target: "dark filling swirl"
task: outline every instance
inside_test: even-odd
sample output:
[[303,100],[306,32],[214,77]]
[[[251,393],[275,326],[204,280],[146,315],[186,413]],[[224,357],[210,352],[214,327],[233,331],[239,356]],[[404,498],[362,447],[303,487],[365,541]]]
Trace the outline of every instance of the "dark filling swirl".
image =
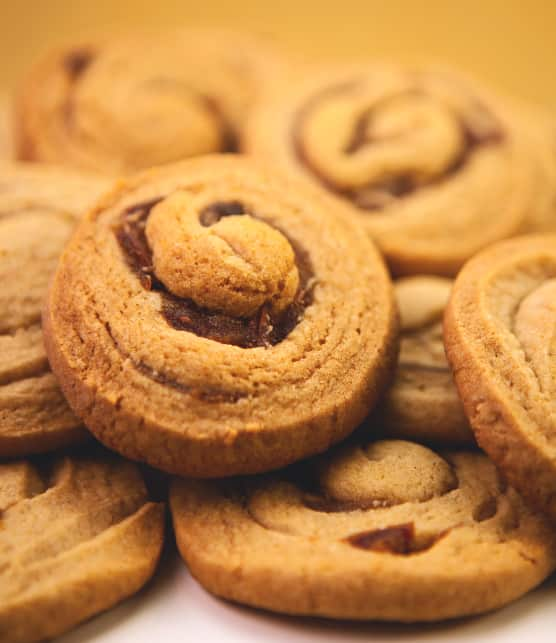
[[[237,317],[200,307],[192,300],[178,297],[169,291],[157,277],[154,270],[151,251],[145,235],[145,227],[152,208],[165,197],[158,198],[128,207],[121,215],[120,222],[115,229],[115,234],[128,265],[137,274],[144,289],[159,292],[162,301],[161,314],[171,327],[180,331],[187,331],[208,339],[245,348],[274,346],[284,340],[300,321],[306,308],[311,304],[313,299],[314,273],[310,258],[306,250],[277,226],[265,219],[265,222],[281,232],[288,240],[294,252],[300,282],[293,303],[280,314],[273,314],[269,306],[263,305],[252,317]],[[203,226],[208,227],[218,222],[222,217],[247,213],[245,206],[239,201],[211,203],[200,212],[199,219]],[[251,217],[261,218],[255,214],[249,213]]]

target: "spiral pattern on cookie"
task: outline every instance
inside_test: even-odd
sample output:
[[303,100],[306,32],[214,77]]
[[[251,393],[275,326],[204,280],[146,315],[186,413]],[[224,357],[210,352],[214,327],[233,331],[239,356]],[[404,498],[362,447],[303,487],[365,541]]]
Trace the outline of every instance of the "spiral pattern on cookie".
[[54,168],[25,166],[20,164],[0,163],[0,277],[2,284],[0,295],[0,353],[2,357],[0,368],[0,457],[25,455],[52,449],[84,439],[86,432],[68,406],[48,365],[41,330],[41,309],[43,299],[60,253],[78,218],[100,195],[105,186],[104,181],[88,175]]
[[136,466],[112,455],[104,454],[96,457],[72,457],[35,464],[27,461],[0,464],[0,510],[2,517],[0,539],[0,639],[14,643],[28,643],[51,639],[90,617],[110,607],[139,590],[154,572],[162,548],[164,525],[163,507],[149,501],[143,481]]
[[446,347],[466,413],[479,443],[520,492],[556,520],[556,418],[554,402],[555,383],[556,273],[556,237],[548,235],[524,237],[498,244],[480,254],[466,265],[456,281],[445,322]]
[[76,46],[52,53],[34,68],[22,89],[17,109],[18,151],[21,159],[57,162],[113,174],[135,170],[210,153],[237,152],[246,113],[283,72],[285,65],[277,53],[256,39],[244,34],[221,31],[179,30],[148,36],[135,36]]
[[456,445],[472,444],[474,440],[461,404],[445,354],[442,326],[443,313],[451,291],[452,281],[445,278],[421,275],[399,279],[394,283],[401,321],[400,355],[395,379],[387,391],[375,415],[369,423],[371,429],[382,428],[386,436],[429,442]]
[[554,567],[556,542],[545,519],[531,512],[515,491],[505,485],[486,456],[475,452],[438,453],[415,443],[398,440],[348,445],[274,475],[209,483],[175,479],[171,492],[171,507],[179,548],[192,574],[211,592],[236,601],[281,612],[343,618],[419,621],[436,620],[487,611],[513,600],[540,582]]
[[454,275],[466,259],[487,244],[533,227],[554,229],[556,186],[555,168],[548,145],[548,119],[494,95],[466,79],[441,69],[415,69],[391,66],[364,65],[312,72],[311,76],[289,88],[280,98],[261,106],[248,130],[247,149],[275,161],[321,188],[342,209],[346,217],[356,217],[379,244],[396,274],[430,273]]
[[317,195],[244,158],[217,156],[192,160],[143,174],[123,184],[82,225],[65,252],[52,285],[44,321],[48,329],[47,352],[72,407],[101,441],[131,458],[141,459],[170,472],[206,477],[268,470],[322,450],[351,432],[373,406],[393,367],[397,326],[391,283],[377,251],[355,228],[336,219]]

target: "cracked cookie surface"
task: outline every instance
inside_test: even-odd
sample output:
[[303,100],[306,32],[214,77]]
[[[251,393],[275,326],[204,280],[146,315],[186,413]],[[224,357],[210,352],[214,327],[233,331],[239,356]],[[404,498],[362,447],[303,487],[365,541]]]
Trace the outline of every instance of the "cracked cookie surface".
[[85,438],[86,432],[65,401],[47,362],[41,331],[41,305],[59,255],[78,218],[99,197],[106,185],[104,181],[95,177],[59,168],[2,162],[0,166],[0,276],[2,283],[0,298],[0,448],[0,457],[26,455],[56,448]]
[[479,443],[516,488],[539,508],[556,520],[556,416],[554,403],[556,320],[556,236],[530,236],[499,243],[481,253],[467,264],[457,278],[446,314],[445,323],[446,348],[466,414]]
[[478,452],[437,452],[413,442],[391,440],[347,445],[277,473],[219,481],[173,480],[170,502],[178,547],[192,574],[209,592],[234,601],[280,612],[337,618],[407,621],[431,621],[490,611],[515,599],[542,581],[555,566],[556,540],[547,520],[533,513],[515,491],[504,484],[491,461]]
[[19,461],[0,465],[0,511],[2,518],[0,533],[0,640],[12,643],[30,643],[55,637],[94,615],[109,608],[139,590],[153,574],[162,548],[164,527],[163,506],[150,502],[142,478],[136,466],[111,454],[94,457],[75,456],[37,462]]
[[391,282],[375,248],[357,229],[337,219],[316,194],[244,158],[219,156],[193,160],[147,172],[122,183],[82,224],[61,258],[44,313],[49,358],[73,409],[100,440],[122,454],[174,473],[204,477],[261,472],[324,450],[351,432],[373,406],[391,374],[396,355],[397,317]]

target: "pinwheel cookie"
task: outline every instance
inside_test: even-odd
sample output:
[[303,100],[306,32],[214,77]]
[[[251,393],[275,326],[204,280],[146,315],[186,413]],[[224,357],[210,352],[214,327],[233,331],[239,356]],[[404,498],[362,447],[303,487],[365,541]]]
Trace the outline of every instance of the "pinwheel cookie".
[[387,391],[375,417],[371,421],[373,425],[379,423],[388,436],[451,444],[470,444],[474,441],[445,356],[442,328],[443,313],[450,294],[452,280],[431,276],[415,276],[400,279],[394,284],[401,318],[401,338],[398,368],[393,384]]
[[265,471],[323,450],[352,431],[371,409],[394,367],[397,319],[391,283],[378,252],[356,228],[339,221],[317,195],[241,157],[216,156],[193,160],[141,174],[123,184],[83,222],[64,253],[54,278],[43,320],[47,329],[47,353],[71,406],[100,440],[122,454],[171,472],[203,477]]
[[253,478],[207,482],[175,479],[170,500],[179,549],[192,573],[208,591],[235,601],[280,612],[338,618],[413,621],[437,620],[489,611],[510,602],[540,583],[555,566],[556,537],[544,518],[534,514],[514,491],[502,483],[493,464],[483,455],[475,452],[456,452],[440,454],[409,441],[385,441],[334,450],[314,462],[307,461],[282,472]]
[[548,118],[490,93],[475,83],[447,70],[370,64],[325,69],[295,83],[279,97],[260,106],[247,130],[246,150],[271,160],[320,188],[346,217],[356,219],[380,245],[393,271],[398,274],[432,273],[452,276],[469,257],[488,244],[527,229],[554,229],[556,220],[556,174]]
[[104,181],[88,175],[51,167],[5,163],[0,163],[0,276],[2,284],[0,301],[0,457],[25,455],[59,447],[81,439],[87,434],[81,423],[69,409],[49,367],[43,345],[40,318],[42,302],[60,252],[77,219],[100,195],[106,186]]
[[112,456],[103,455],[91,458],[70,457],[36,467],[33,463],[22,461],[0,465],[0,510],[2,514],[2,528],[0,532],[0,640],[21,643],[49,640],[95,614],[108,608],[139,590],[152,575],[162,548],[164,524],[163,506],[149,502],[143,481],[135,465]]
[[63,163],[110,174],[126,172],[209,153],[237,151],[246,114],[285,72],[286,64],[270,46],[246,34],[215,30],[181,30],[147,35],[136,35],[69,47],[53,52],[36,65],[22,88],[16,113],[18,155],[23,159]]
[[556,447],[554,441],[556,422],[554,387],[556,366],[555,348],[556,306],[556,236],[531,236],[499,243],[480,254],[465,266],[455,283],[445,322],[446,347],[466,413],[479,443],[516,488],[525,496],[556,520]]

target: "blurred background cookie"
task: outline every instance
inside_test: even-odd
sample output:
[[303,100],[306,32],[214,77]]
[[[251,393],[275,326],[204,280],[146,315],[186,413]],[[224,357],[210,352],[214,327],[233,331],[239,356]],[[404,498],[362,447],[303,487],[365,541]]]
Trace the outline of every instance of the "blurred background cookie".
[[400,355],[396,375],[371,421],[373,428],[377,425],[390,437],[413,439],[419,441],[449,444],[473,444],[474,440],[453,380],[453,376],[445,356],[442,325],[444,308],[448,301],[452,285],[451,279],[422,275],[398,279],[394,284],[401,320]]
[[357,228],[338,219],[315,193],[244,157],[213,156],[158,168],[128,179],[84,220],[64,252],[51,287],[44,319],[50,362],[73,409],[102,442],[126,456],[181,475],[208,477],[265,471],[321,451],[348,435],[372,408],[393,372],[397,346],[397,317],[391,282],[378,251]]
[[540,509],[556,521],[556,447],[554,443],[556,428],[555,397],[556,349],[556,236],[531,236],[503,242],[493,246],[471,260],[464,268],[456,280],[446,315],[445,327],[447,352],[467,416],[479,443],[516,488]]
[[533,513],[515,492],[502,482],[493,464],[483,454],[466,452],[438,453],[414,443],[398,440],[341,447],[312,462],[307,461],[276,474],[218,482],[174,480],[170,500],[178,546],[192,574],[208,591],[230,600],[285,613],[352,619],[431,621],[485,612],[509,603],[542,581],[555,566],[556,540],[547,520]]
[[105,182],[89,175],[52,167],[0,162],[0,277],[2,284],[0,295],[0,445],[0,457],[26,455],[52,449],[83,439],[87,433],[67,405],[49,367],[43,345],[40,316],[43,299],[59,255],[78,218],[90,207],[106,187]]
[[15,115],[18,157],[27,160],[57,162],[110,174],[122,173],[209,153],[238,152],[246,118],[252,107],[286,71],[286,63],[270,45],[248,34],[215,30],[193,30],[181,29],[154,34],[130,36],[68,47],[51,53],[37,63],[22,86]]
[[532,229],[554,229],[556,225],[556,170],[553,135],[549,118],[497,95],[452,70],[369,63],[318,69],[284,91],[281,97],[261,104],[247,128],[246,151],[272,161],[316,186],[332,200],[340,213],[359,222],[379,244],[394,274],[430,273],[453,276],[469,257],[491,242]]
[[0,640],[21,643],[49,640],[96,614],[111,607],[140,589],[153,574],[162,549],[164,530],[164,506],[150,502],[141,476],[136,466],[113,455],[103,454],[92,457],[75,456],[35,462],[21,461],[0,465],[0,510],[3,516],[0,537]]

